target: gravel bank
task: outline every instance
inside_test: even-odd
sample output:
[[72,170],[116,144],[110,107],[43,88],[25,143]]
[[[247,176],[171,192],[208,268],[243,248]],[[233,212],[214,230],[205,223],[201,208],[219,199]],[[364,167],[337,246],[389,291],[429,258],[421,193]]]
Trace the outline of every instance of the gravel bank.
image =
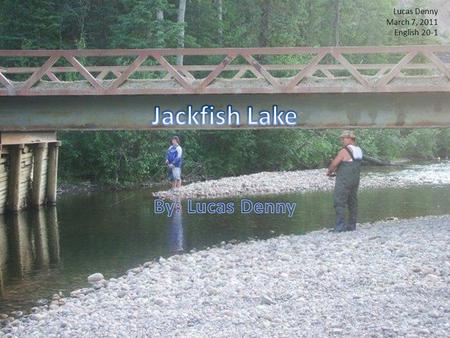
[[95,287],[74,291],[72,297],[54,301],[48,309],[41,307],[33,314],[10,322],[3,330],[4,335],[22,337],[236,337],[296,337],[301,336],[322,337],[326,336],[349,337],[396,336],[417,337],[447,337],[450,329],[450,215],[358,225],[358,231],[336,234],[322,230],[299,236],[284,236],[262,241],[251,241],[234,245],[222,243],[222,246],[147,263],[130,271],[123,277],[106,281],[97,275]]
[[[282,172],[264,172],[234,177],[227,177],[219,179],[193,183],[182,187],[173,192],[169,190],[156,192],[152,195],[162,198],[171,198],[178,197],[182,199],[193,198],[214,198],[258,195],[303,192],[334,189],[335,180],[325,176],[326,169],[306,170]],[[411,165],[407,169],[386,173],[362,173],[360,188],[409,187],[407,186],[434,184],[450,184],[450,171],[448,162],[429,165]]]

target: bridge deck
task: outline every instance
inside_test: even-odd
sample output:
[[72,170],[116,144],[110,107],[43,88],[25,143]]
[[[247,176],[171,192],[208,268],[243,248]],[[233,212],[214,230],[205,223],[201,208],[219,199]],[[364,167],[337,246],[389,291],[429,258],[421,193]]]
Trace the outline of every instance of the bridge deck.
[[[251,48],[181,49],[107,50],[16,50],[0,50],[0,96],[84,95],[193,94],[339,93],[414,92],[450,92],[450,46],[425,45],[421,46],[352,47],[339,47]],[[185,65],[175,65],[175,57],[184,55]]]

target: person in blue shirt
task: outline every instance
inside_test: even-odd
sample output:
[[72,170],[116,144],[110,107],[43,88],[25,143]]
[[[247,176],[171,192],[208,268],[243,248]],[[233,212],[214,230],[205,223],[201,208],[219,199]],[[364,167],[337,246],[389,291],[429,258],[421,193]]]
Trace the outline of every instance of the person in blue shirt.
[[166,164],[169,168],[169,177],[172,183],[172,189],[181,187],[181,177],[182,155],[182,149],[180,145],[179,146],[180,141],[178,136],[173,136],[171,139],[171,145],[168,150],[166,156]]

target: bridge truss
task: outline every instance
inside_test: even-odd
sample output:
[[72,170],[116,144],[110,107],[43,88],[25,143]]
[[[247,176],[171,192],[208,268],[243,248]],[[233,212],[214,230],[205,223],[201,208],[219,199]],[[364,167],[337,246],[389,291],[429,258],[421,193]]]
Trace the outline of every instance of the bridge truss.
[[[281,93],[357,93],[422,92],[450,92],[450,45],[430,45],[412,46],[317,47],[243,48],[156,49],[74,50],[0,50],[0,96],[113,95],[190,94],[258,94]],[[181,65],[176,63],[177,56],[183,56],[185,62]]]

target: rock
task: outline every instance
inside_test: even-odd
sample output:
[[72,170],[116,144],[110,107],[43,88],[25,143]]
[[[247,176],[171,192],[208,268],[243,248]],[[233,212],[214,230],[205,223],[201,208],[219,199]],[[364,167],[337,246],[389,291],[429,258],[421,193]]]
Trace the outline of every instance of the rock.
[[103,284],[104,281],[100,282],[99,282],[92,285],[92,287],[94,290],[98,290],[106,286],[104,282]]
[[38,300],[37,299],[36,304],[40,306],[46,305],[50,302],[48,301],[50,300],[46,299],[43,298]]
[[94,284],[99,282],[103,280],[104,280],[104,276],[100,273],[96,273],[89,275],[87,279],[89,283]]
[[30,319],[37,321],[41,320],[46,317],[46,314],[44,313],[38,313],[40,314],[34,313],[36,314],[32,314],[28,317],[30,317]]
[[430,317],[434,318],[438,318],[442,315],[438,312],[440,311],[433,310],[435,311],[431,311],[429,314]]
[[23,316],[23,312],[21,311],[12,311],[11,314],[13,317],[18,318],[22,317]]
[[207,287],[206,290],[209,295],[215,295],[219,294],[219,290],[217,288],[211,287]]
[[84,289],[80,289],[79,292],[82,295],[87,295],[94,292],[95,290],[92,288],[82,288]]
[[418,334],[423,335],[429,335],[430,333],[430,331],[428,329],[424,328],[419,328],[418,330]]
[[389,217],[385,218],[385,221],[396,221],[399,219],[396,217],[390,216],[392,217]]
[[72,297],[78,297],[83,293],[79,290],[75,290],[71,292],[70,295]]
[[343,331],[341,328],[332,328],[330,331],[331,334],[338,335],[342,335]]
[[440,278],[436,275],[432,274],[427,274],[424,279],[427,281],[425,282],[434,283],[440,282]]
[[141,265],[140,267],[134,268],[127,271],[127,273],[130,273],[137,274],[141,272],[142,272],[143,268]]
[[435,272],[434,268],[427,266],[425,266],[421,268],[422,273],[426,275],[429,274],[434,274]]
[[154,303],[160,306],[165,306],[167,303],[168,302],[164,299],[160,298],[155,298],[154,301]]
[[269,305],[276,304],[276,302],[274,301],[269,297],[265,295],[264,295],[260,297],[260,300],[261,304]]

